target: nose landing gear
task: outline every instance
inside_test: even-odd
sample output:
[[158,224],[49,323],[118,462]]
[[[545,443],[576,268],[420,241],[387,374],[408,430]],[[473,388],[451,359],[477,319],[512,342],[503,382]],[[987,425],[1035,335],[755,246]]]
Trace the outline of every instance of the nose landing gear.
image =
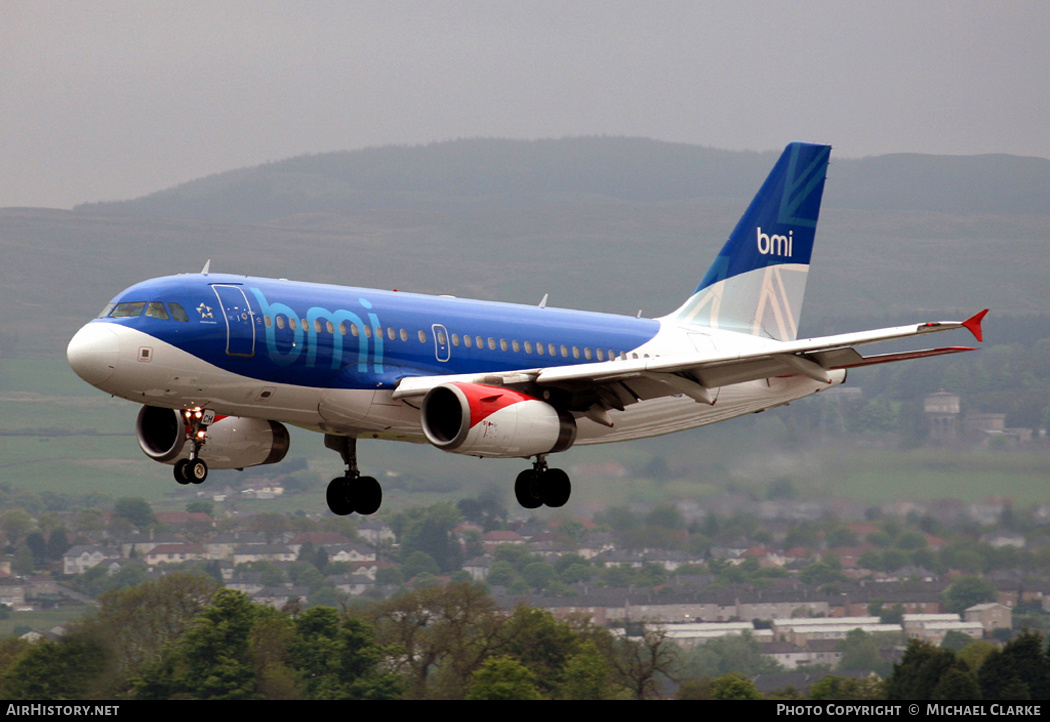
[[180,484],[201,484],[206,480],[208,473],[207,463],[199,457],[200,451],[207,440],[207,428],[215,421],[215,412],[208,409],[195,409],[183,411],[187,437],[193,446],[188,458],[179,460],[174,467],[173,474],[176,481]]

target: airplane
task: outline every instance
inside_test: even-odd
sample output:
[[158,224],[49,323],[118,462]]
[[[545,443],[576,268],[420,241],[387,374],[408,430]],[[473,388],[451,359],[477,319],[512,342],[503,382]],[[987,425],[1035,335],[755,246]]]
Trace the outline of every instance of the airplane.
[[548,456],[579,445],[614,442],[676,432],[783,405],[843,383],[850,368],[975,350],[956,346],[862,356],[857,346],[963,328],[981,343],[983,310],[964,321],[926,323],[798,340],[797,333],[831,147],[793,141],[786,148],[697,288],[670,314],[651,319],[546,307],[546,297],[535,306],[211,273],[208,262],[202,272],[151,279],[122,291],[71,339],[66,352],[71,367],[84,381],[111,394],[142,404],[135,426],[140,447],[151,459],[171,465],[180,484],[203,483],[210,469],[240,468],[279,462],[289,450],[288,424],[324,433],[324,445],[340,454],[346,469],[327,486],[327,505],[335,515],[376,513],[383,498],[379,481],[358,471],[357,439],[376,438],[430,444],[446,452],[485,457],[535,459],[514,481],[515,498],[523,508],[562,507],[571,495],[571,481],[563,470],[547,466]]

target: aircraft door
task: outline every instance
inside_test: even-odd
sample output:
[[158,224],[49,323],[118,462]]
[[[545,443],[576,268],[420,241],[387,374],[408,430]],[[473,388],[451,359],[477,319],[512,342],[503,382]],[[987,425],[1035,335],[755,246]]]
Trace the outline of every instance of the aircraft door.
[[444,326],[440,324],[433,324],[432,329],[434,337],[435,351],[436,359],[440,362],[447,362],[450,357],[450,350],[448,334]]
[[213,285],[212,287],[219,301],[227,327],[227,343],[226,354],[234,356],[250,357],[254,355],[255,333],[255,315],[241,287],[232,285]]

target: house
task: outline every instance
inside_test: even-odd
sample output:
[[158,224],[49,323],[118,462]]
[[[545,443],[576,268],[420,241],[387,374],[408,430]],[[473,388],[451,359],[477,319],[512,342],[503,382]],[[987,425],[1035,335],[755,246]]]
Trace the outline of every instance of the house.
[[67,575],[79,575],[103,562],[121,560],[120,550],[114,547],[106,547],[95,545],[79,545],[71,548],[63,555],[63,573]]
[[986,634],[990,634],[998,629],[1012,629],[1012,610],[1007,606],[997,603],[986,603],[973,606],[964,610],[963,618],[966,622],[979,623]]

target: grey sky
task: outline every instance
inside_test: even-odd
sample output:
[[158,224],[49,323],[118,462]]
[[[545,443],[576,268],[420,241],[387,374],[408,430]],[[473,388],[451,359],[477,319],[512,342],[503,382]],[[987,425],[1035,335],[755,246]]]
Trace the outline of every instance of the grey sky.
[[733,149],[776,150],[792,139],[831,142],[840,157],[906,152],[962,154],[1000,152],[1050,158],[1049,2],[812,2],[588,2],[576,0],[498,2],[231,2],[64,2],[0,0],[0,205],[70,206],[80,202],[133,197],[219,171],[307,153],[473,137],[539,138],[597,134],[639,136]]

